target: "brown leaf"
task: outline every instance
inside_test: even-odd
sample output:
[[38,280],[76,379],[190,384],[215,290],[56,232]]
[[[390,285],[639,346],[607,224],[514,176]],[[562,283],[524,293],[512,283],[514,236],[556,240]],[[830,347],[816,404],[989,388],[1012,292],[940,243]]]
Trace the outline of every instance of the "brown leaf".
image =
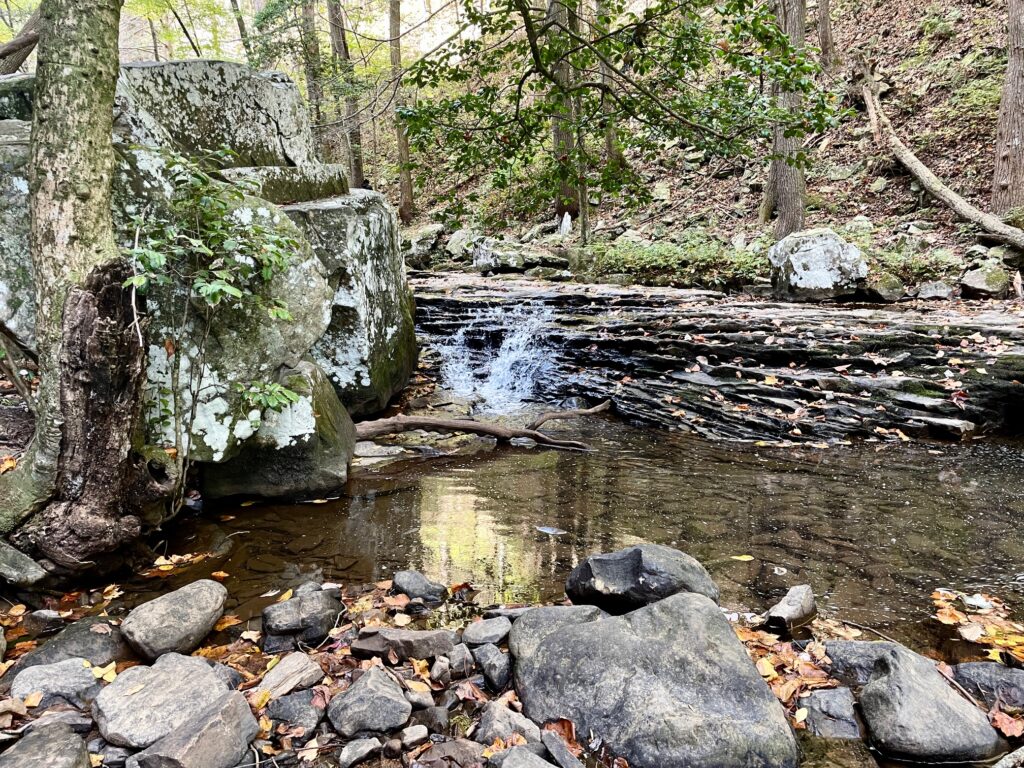
[[237,625],[242,623],[242,621],[237,615],[226,615],[219,619],[214,626],[214,631],[221,631],[229,627]]
[[990,719],[994,727],[1008,737],[1013,738],[1024,736],[1024,718],[1010,716],[1006,713],[999,710],[994,710],[990,715]]

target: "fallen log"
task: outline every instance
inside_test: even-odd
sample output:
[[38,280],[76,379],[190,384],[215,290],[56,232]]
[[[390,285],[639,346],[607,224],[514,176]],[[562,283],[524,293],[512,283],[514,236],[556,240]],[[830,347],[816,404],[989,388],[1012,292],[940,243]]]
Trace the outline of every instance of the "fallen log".
[[543,446],[565,450],[590,451],[590,447],[583,443],[576,441],[556,439],[534,429],[507,427],[492,423],[480,422],[470,419],[451,419],[400,415],[388,418],[356,423],[356,437],[360,440],[366,440],[389,434],[394,434],[417,429],[439,432],[459,432],[494,437],[500,442],[506,443],[517,438],[529,439]]
[[554,411],[543,413],[536,419],[525,427],[528,430],[537,430],[545,423],[552,420],[562,420],[583,417],[581,416],[593,415],[607,411],[611,408],[612,400],[606,400],[600,404],[589,409],[579,409],[560,411]]

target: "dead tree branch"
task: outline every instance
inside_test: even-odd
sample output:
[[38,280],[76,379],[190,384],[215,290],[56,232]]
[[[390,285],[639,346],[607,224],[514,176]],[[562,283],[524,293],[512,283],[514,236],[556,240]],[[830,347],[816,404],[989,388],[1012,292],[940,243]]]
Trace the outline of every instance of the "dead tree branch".
[[583,417],[581,416],[593,415],[607,411],[611,408],[612,400],[607,400],[590,409],[577,409],[573,410],[545,412],[532,422],[526,426],[526,429],[534,431],[539,429],[545,422],[553,420],[562,420]]
[[364,422],[356,424],[356,437],[360,440],[367,440],[375,437],[418,429],[440,432],[461,432],[494,437],[500,442],[506,443],[517,438],[526,438],[544,446],[566,450],[587,451],[592,450],[586,444],[576,441],[556,439],[534,429],[506,427],[491,423],[480,422],[469,419],[450,419],[399,415],[394,417]]

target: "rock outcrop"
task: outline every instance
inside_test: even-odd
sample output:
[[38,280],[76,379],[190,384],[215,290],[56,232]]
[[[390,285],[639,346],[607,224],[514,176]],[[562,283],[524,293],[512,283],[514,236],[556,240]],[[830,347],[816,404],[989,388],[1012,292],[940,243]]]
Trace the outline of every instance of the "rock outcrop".
[[768,254],[775,291],[780,297],[801,301],[814,301],[853,295],[868,274],[867,264],[860,250],[829,229],[812,229],[791,234],[770,248]]

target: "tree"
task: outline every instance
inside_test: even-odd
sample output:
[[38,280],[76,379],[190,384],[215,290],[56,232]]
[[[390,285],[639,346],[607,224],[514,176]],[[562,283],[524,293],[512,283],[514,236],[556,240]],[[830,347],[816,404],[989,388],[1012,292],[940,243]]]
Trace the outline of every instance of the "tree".
[[322,123],[323,107],[322,64],[316,22],[317,14],[315,0],[302,0],[302,22],[300,28],[302,56],[311,115],[314,125],[318,126]]
[[[773,155],[761,210],[761,219],[765,224],[776,214],[775,235],[778,240],[803,228],[806,203],[806,189],[800,136],[792,132],[785,122],[775,127],[772,147]],[[779,25],[796,51],[803,50],[806,30],[806,0],[777,0],[776,9]],[[799,113],[803,105],[800,92],[789,90],[781,83],[776,83],[773,90],[777,94],[780,108],[791,114]]]
[[254,53],[251,40],[250,39],[244,16],[237,0],[230,0],[231,9],[237,25],[241,41],[246,54],[247,61],[251,64],[254,58]]
[[[568,56],[557,56],[552,67],[554,79],[550,93],[555,106],[551,119],[552,149],[560,170],[554,203],[555,216],[560,222],[567,213],[573,218],[578,218],[580,211],[579,188],[573,183],[576,140],[573,115],[574,107],[571,84],[573,72]],[[567,32],[578,30],[578,19],[574,9],[570,9],[567,0],[550,0],[548,8],[549,34],[554,38],[553,45],[565,49],[571,45]]]
[[36,83],[30,166],[30,246],[36,281],[36,329],[40,383],[36,401],[37,418],[33,438],[17,469],[0,476],[0,529],[22,546],[68,568],[83,567],[97,552],[108,551],[138,535],[141,521],[132,513],[144,471],[132,457],[130,440],[141,408],[144,350],[131,293],[123,285],[130,271],[115,245],[111,208],[113,102],[118,73],[118,34],[121,0],[44,0],[41,7],[41,30]]
[[391,68],[395,91],[394,96],[395,107],[394,111],[398,152],[400,183],[400,200],[398,212],[402,222],[406,224],[412,221],[414,210],[408,129],[402,116],[404,108],[402,55],[401,50],[401,0],[389,0],[389,27]]
[[822,66],[827,70],[831,69],[835,61],[835,48],[832,30],[830,0],[818,0],[817,30],[821,54]]
[[0,75],[5,75],[17,73],[33,51],[39,39],[40,13],[38,8],[29,18],[14,39],[8,43],[0,47]]
[[362,135],[359,117],[359,105],[355,90],[354,65],[348,45],[340,3],[336,0],[327,0],[328,19],[333,58],[345,89],[344,102],[344,128],[347,154],[349,161],[350,184],[354,187],[362,187],[365,183],[365,179],[362,148]]
[[1021,213],[1024,208],[1024,0],[1008,0],[1008,66],[1001,101],[996,140],[996,150],[992,205],[993,210],[1000,215]]

